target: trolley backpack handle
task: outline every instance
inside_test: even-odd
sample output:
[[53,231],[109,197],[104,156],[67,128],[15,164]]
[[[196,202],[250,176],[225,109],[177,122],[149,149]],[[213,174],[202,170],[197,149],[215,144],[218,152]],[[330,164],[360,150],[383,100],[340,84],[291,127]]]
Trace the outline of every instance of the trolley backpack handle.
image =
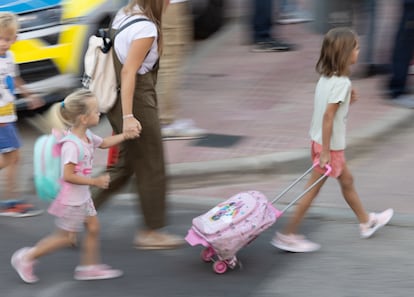
[[[283,213],[300,199],[306,194],[320,182],[331,173],[332,169],[332,167],[328,164],[326,164],[325,167],[326,170],[324,174],[319,178],[311,185],[303,191],[300,195],[295,198],[282,210],[281,209],[281,213]],[[295,180],[285,189],[275,198],[271,202],[271,204],[273,204],[280,200],[282,197],[300,181],[306,176],[317,166],[319,166],[319,162],[315,162],[308,170]]]

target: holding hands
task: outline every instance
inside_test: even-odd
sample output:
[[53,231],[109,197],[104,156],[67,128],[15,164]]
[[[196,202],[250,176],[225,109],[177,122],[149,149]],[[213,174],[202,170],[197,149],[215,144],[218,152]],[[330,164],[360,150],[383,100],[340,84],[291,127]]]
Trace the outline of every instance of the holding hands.
[[139,137],[140,134],[142,129],[140,122],[131,114],[130,115],[124,116],[123,119],[123,134],[126,140],[127,139],[131,139]]

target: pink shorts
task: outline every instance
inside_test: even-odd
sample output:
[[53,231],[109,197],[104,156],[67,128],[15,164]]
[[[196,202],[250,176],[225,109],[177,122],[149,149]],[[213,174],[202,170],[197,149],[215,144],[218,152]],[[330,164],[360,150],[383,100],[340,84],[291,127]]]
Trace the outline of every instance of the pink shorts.
[[96,216],[97,214],[96,210],[93,203],[92,199],[90,199],[83,204],[78,206],[74,206],[64,205],[58,200],[54,200],[50,206],[48,212],[56,217],[55,222],[57,227],[60,229],[71,232],[80,232],[83,230],[85,221],[88,216]]
[[[344,150],[339,150],[335,151],[331,150],[330,153],[330,164],[329,164],[332,168],[332,170],[328,176],[332,177],[337,178],[341,175],[345,165],[345,157]],[[313,164],[318,163],[319,163],[320,154],[322,151],[322,145],[319,144],[313,141],[311,143],[311,155],[313,163]],[[326,169],[316,166],[315,169],[318,173],[324,174]]]

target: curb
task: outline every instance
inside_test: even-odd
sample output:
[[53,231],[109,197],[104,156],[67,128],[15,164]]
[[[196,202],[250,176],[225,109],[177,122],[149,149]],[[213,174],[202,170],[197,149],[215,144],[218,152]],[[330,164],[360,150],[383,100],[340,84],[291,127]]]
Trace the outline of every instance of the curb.
[[[173,164],[167,165],[167,175],[171,178],[176,180],[185,179],[193,180],[220,175],[240,175],[263,173],[273,173],[277,172],[290,173],[295,173],[303,171],[304,165],[310,163],[309,149],[305,148],[283,153],[267,154],[250,157],[198,162]],[[351,160],[364,152],[370,143],[378,141],[384,137],[413,122],[414,118],[414,112],[410,109],[395,108],[390,110],[386,115],[374,121],[366,127],[354,131],[348,136],[347,155],[347,159]]]

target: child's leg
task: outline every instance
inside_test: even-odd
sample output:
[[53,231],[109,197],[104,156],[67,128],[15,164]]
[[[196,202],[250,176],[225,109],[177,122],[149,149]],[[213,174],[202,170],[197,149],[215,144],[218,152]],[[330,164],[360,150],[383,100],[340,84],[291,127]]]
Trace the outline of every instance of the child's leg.
[[353,177],[346,164],[345,163],[342,174],[338,178],[343,196],[347,203],[351,208],[354,212],[358,219],[361,224],[368,222],[369,218],[369,214],[365,210],[359,197],[355,189],[354,184]]
[[31,261],[50,253],[63,248],[72,246],[75,237],[75,233],[59,229],[55,233],[39,241],[25,256],[25,260]]
[[5,172],[6,176],[5,181],[3,184],[5,191],[3,199],[5,200],[15,198],[16,181],[17,175],[18,166],[20,158],[20,154],[19,150],[16,150],[3,154],[0,163],[0,167],[1,169],[5,168]]
[[[297,205],[295,211],[293,215],[290,219],[288,224],[285,228],[283,234],[297,234],[298,228],[306,213],[315,197],[316,197],[327,178],[325,178],[317,184],[306,194],[301,199]],[[316,182],[322,175],[313,169],[311,176],[306,185],[305,188],[306,189]]]
[[91,265],[100,264],[99,243],[99,236],[100,228],[99,221],[97,216],[87,216],[85,223],[86,228],[86,232],[85,236],[83,240],[83,251],[81,257],[80,265],[84,266]]
[[100,260],[99,245],[99,221],[96,215],[92,215],[87,217],[85,222],[86,228],[86,234],[83,243],[83,251],[81,257],[80,265],[77,266],[75,270],[74,277],[77,280],[86,280],[109,279],[119,277],[124,273],[120,270],[116,269],[104,264],[101,264]]
[[43,239],[37,244],[32,248],[26,247],[18,250],[13,253],[11,260],[11,264],[23,281],[30,283],[34,283],[38,281],[38,279],[33,270],[34,270],[35,259],[52,252],[56,250],[66,246],[70,246],[73,239],[73,233],[61,230],[59,230],[54,234],[49,236]]

